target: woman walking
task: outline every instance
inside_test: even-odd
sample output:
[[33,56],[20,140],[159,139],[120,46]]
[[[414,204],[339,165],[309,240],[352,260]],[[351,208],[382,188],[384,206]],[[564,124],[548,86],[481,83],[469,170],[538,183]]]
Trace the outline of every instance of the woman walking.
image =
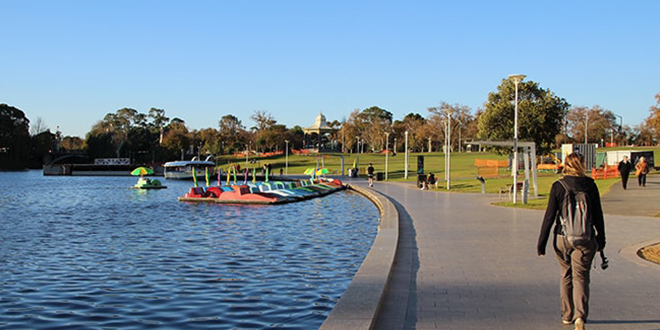
[[635,167],[636,167],[636,174],[638,177],[638,182],[639,186],[641,186],[645,187],[646,181],[646,175],[647,175],[649,171],[649,167],[647,163],[646,162],[644,157],[640,157]]
[[[566,157],[563,172],[563,177],[552,185],[548,204],[542,224],[537,246],[537,252],[539,256],[545,256],[546,246],[552,229],[553,236],[553,245],[561,273],[560,284],[561,317],[564,324],[575,323],[575,330],[583,330],[589,314],[589,299],[590,269],[596,252],[604,249],[606,243],[602,208],[598,189],[593,179],[585,175],[584,157],[577,153],[573,153]],[[565,208],[564,199],[576,196],[578,191],[586,200],[586,218],[591,227],[585,231],[592,233],[584,244],[571,244],[566,237],[560,218]]]

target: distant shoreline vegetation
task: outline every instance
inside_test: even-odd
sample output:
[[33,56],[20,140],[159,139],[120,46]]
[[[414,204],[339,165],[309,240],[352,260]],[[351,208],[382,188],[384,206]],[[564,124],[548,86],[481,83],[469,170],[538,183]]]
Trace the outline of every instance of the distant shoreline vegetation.
[[[401,119],[394,119],[392,113],[375,105],[362,110],[356,109],[349,114],[348,119],[325,121],[323,114],[318,114],[326,126],[316,132],[297,125],[290,128],[278,123],[272,115],[265,111],[255,111],[250,117],[256,125],[248,128],[234,115],[228,114],[219,118],[217,128],[189,129],[182,118],[168,118],[163,109],[152,108],[145,114],[131,108],[123,108],[107,114],[92,127],[85,137],[64,136],[58,127],[54,133],[39,117],[32,123],[21,109],[5,104],[0,104],[0,169],[40,168],[60,156],[70,154],[84,155],[89,160],[100,158],[130,158],[135,164],[160,164],[171,160],[223,155],[266,153],[288,150],[326,150],[344,153],[380,153],[387,150],[393,154],[403,152],[406,144],[411,152],[443,151],[448,137],[451,150],[463,150],[465,141],[483,139],[508,141],[513,138],[514,89],[511,81],[503,79],[496,92],[489,93],[487,103],[475,112],[467,106],[442,102],[437,106],[428,108],[425,116],[419,113],[409,113]],[[656,145],[660,139],[660,92],[655,96],[657,104],[650,108],[650,115],[643,123],[632,128],[622,123],[622,117],[597,105],[591,107],[573,106],[532,80],[520,83],[519,136],[520,141],[534,141],[540,154],[544,154],[564,143],[596,143],[600,145],[623,146],[633,145],[644,146]],[[499,155],[510,153],[509,149],[494,149]],[[314,117],[299,119],[312,123]]]

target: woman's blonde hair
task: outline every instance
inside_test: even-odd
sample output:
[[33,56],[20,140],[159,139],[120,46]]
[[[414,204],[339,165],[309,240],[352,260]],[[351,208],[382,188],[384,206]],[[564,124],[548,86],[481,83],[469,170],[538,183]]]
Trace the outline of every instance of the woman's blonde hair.
[[579,153],[576,152],[569,154],[566,158],[564,162],[563,174],[571,176],[585,176],[585,161],[584,156]]

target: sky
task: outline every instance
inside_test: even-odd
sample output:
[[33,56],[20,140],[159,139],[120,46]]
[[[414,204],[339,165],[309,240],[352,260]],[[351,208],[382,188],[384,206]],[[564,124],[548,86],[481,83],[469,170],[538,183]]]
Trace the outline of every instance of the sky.
[[646,119],[660,89],[660,0],[622,1],[374,1],[219,1],[174,1],[0,0],[2,20],[0,27],[0,101],[22,110],[33,124],[39,119],[54,132],[58,126],[64,136],[83,136],[107,114],[127,107],[146,114],[152,108],[164,109],[167,117],[183,119],[190,129],[217,128],[222,115],[233,114],[248,128],[255,124],[250,117],[257,111],[265,111],[287,127],[312,125],[319,111],[330,121],[347,119],[353,110],[377,106],[393,113],[395,121],[412,112],[427,116],[428,109],[444,102],[469,106],[474,114],[509,74],[521,74],[575,106],[600,106],[622,117],[624,125],[636,126]]

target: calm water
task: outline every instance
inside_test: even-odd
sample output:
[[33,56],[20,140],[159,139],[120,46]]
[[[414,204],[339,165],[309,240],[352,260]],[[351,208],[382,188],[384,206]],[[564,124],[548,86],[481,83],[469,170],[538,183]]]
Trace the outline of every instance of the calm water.
[[341,192],[300,203],[270,206],[237,206],[181,203],[175,199],[186,192],[191,183],[161,179],[169,189],[149,191],[128,189],[137,179],[130,177],[43,177],[39,171],[12,173],[0,172],[0,329],[314,329],[319,327],[345,289],[367,253],[377,232],[378,210],[372,203],[355,193]]

